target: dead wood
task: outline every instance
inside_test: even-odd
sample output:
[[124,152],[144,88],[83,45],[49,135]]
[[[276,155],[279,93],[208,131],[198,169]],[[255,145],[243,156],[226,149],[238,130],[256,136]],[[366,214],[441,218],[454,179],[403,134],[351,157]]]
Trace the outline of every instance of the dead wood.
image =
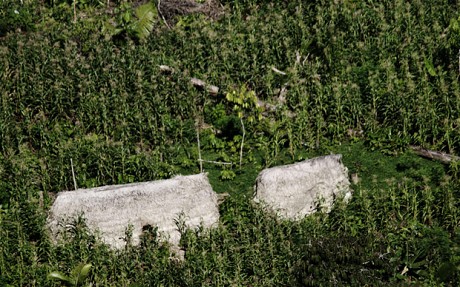
[[456,161],[460,160],[460,157],[437,151],[430,150],[417,146],[410,146],[411,149],[418,155],[423,157],[441,162],[445,164],[449,164],[452,161]]
[[[219,91],[219,87],[212,85],[207,84],[205,81],[193,77],[189,79],[193,86],[197,87],[196,88],[205,90],[210,94],[213,96],[217,95]],[[174,73],[174,69],[166,65],[160,65],[159,67],[161,72],[162,72],[166,74],[170,74]]]
[[198,88],[202,89],[206,89],[207,92],[214,96],[218,94],[219,89],[218,87],[213,85],[209,85],[205,82],[202,80],[195,78],[191,78],[190,80],[193,85]]

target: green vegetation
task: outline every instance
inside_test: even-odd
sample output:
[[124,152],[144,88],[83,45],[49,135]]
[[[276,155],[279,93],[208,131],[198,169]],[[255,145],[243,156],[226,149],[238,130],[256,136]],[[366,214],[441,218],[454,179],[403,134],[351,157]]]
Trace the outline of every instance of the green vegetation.
[[[457,161],[447,166],[419,158],[407,150],[410,144],[455,154],[460,148],[460,90],[459,79],[460,17],[455,1],[363,1],[264,1],[260,0],[208,1],[205,7],[190,1],[161,1],[146,2],[82,0],[63,1],[7,0],[0,1],[0,286],[57,286],[64,284],[102,286],[422,286],[457,286],[460,281],[460,170]],[[54,246],[46,231],[46,213],[56,192],[73,189],[71,158],[79,188],[168,178],[178,173],[187,174],[200,172],[197,129],[203,166],[217,192],[231,194],[220,207],[221,224],[214,230],[181,230],[185,262],[170,257],[169,247],[158,241],[157,229],[146,230],[140,246],[128,246],[122,251],[111,250],[89,232],[82,217],[62,232],[65,240]],[[345,165],[362,180],[353,186],[354,194],[348,206],[336,205],[330,214],[318,213],[299,222],[281,221],[265,209],[250,202],[255,176],[265,167],[289,163],[333,152],[343,153]],[[189,83],[192,76],[221,89],[215,97]],[[160,65],[170,66],[174,72],[161,72]],[[55,270],[64,281],[52,280]],[[260,111],[253,104],[259,101],[265,103]]]
[[71,277],[64,275],[61,273],[57,271],[52,272],[47,276],[51,279],[58,280],[64,283],[65,285],[70,286],[83,286],[83,284],[90,272],[91,266],[92,268],[91,264],[79,264],[74,270]]

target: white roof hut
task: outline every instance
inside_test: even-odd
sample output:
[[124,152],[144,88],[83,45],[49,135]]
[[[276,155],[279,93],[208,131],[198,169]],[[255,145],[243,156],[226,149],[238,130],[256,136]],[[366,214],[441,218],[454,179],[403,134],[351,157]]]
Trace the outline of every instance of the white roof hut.
[[351,191],[349,187],[348,171],[341,161],[342,155],[329,155],[307,160],[293,164],[265,169],[258,175],[255,188],[255,201],[264,203],[277,212],[279,216],[289,219],[299,219],[316,211],[317,203],[327,212],[331,207],[335,198],[343,195],[347,200],[351,195]]
[[62,192],[58,194],[49,214],[48,221],[52,232],[56,237],[59,227],[59,223],[75,217],[82,212],[91,231],[99,231],[104,242],[115,248],[122,248],[125,243],[123,239],[127,227],[132,224],[133,234],[132,240],[133,244],[139,244],[142,227],[146,225],[158,226],[158,231],[169,236],[169,240],[174,246],[179,244],[180,236],[175,221],[182,212],[185,216],[185,222],[188,227],[198,227],[202,222],[205,227],[209,227],[217,223],[219,218],[217,195],[213,190],[205,173],[187,176],[177,176],[171,179],[120,185],[116,185]]

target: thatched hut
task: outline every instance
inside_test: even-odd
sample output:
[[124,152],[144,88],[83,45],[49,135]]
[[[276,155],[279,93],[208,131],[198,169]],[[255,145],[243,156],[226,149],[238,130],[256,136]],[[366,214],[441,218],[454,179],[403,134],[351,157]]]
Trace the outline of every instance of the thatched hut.
[[123,247],[125,243],[123,239],[127,227],[132,225],[132,240],[133,244],[139,244],[143,226],[157,226],[159,232],[164,233],[171,244],[178,245],[180,238],[180,234],[177,229],[175,222],[180,214],[184,214],[186,227],[195,227],[203,224],[206,228],[218,223],[219,218],[217,194],[213,191],[206,174],[198,174],[189,176],[177,176],[172,179],[121,185],[117,185],[63,192],[59,192],[49,214],[48,220],[52,233],[57,236],[60,223],[75,217],[82,213],[90,230],[100,232],[103,240],[112,247],[119,248]]
[[257,202],[263,202],[273,209],[282,217],[290,219],[298,219],[303,217],[316,211],[319,205],[323,211],[329,210],[335,198],[342,196],[348,198],[352,195],[349,186],[348,171],[341,161],[341,155],[329,155],[312,159],[289,165],[274,167],[263,170],[258,176],[255,187],[255,196],[254,200]]

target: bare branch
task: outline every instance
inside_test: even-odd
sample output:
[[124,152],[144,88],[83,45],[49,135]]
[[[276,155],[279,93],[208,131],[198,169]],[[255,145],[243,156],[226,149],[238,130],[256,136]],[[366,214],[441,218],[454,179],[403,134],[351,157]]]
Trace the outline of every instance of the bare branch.
[[162,72],[169,73],[173,73],[174,71],[174,69],[166,65],[160,65],[159,68],[160,66],[160,71]]
[[447,154],[442,152],[429,150],[418,146],[410,146],[410,147],[416,154],[426,158],[436,160],[446,164],[448,164],[452,161],[456,161],[460,160],[460,157],[453,155]]
[[231,162],[226,162],[212,161],[199,159],[200,162],[213,163],[213,164],[228,165],[233,165],[233,163]]
[[199,159],[198,159],[200,167],[200,173],[203,173],[203,167],[201,153],[200,135],[200,125],[198,119],[196,122],[196,131],[197,137],[198,153]]
[[273,71],[277,73],[282,75],[286,75],[286,73],[277,69],[278,68],[273,67],[271,68],[272,70]]
[[243,151],[245,136],[245,127],[243,121],[243,120],[241,117],[240,120],[242,127],[242,132],[243,132],[241,144],[240,151],[240,170],[242,165]]
[[72,176],[74,184],[74,189],[76,190],[78,189],[75,176],[74,168],[73,164],[73,160],[71,157],[70,162],[71,160],[71,166]]
[[198,88],[206,89],[209,93],[213,95],[217,95],[219,90],[220,89],[216,86],[211,85],[207,85],[204,81],[196,78],[191,78],[190,80],[195,87],[200,87]]
[[[209,85],[205,82],[204,81],[197,78],[191,77],[193,78],[190,78],[191,83],[197,88],[206,90],[207,92],[213,96],[217,95],[219,91],[219,87],[213,85]],[[166,65],[160,65],[159,67],[161,72],[169,74],[174,73],[174,69]]]
[[160,8],[161,0],[158,0],[157,10],[159,15],[160,15],[163,21],[169,30],[170,28],[171,30],[171,28],[167,22],[164,16],[161,12]]

